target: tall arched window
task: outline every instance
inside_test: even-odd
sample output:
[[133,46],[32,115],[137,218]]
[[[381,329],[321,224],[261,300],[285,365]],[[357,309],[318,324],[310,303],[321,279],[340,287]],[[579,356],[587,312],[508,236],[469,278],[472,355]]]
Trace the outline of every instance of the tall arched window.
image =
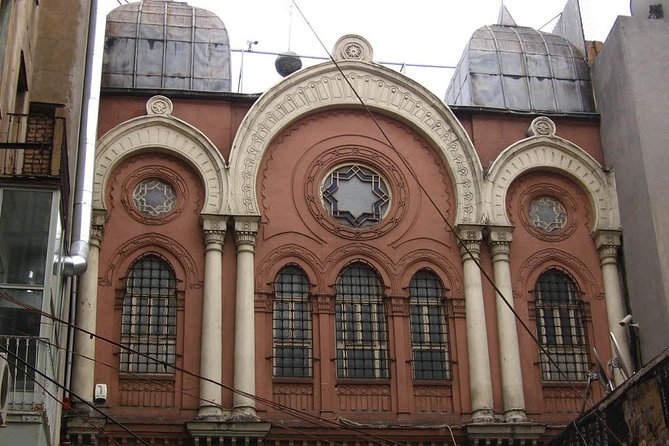
[[312,333],[311,310],[309,298],[309,284],[306,275],[302,269],[293,265],[285,266],[277,275],[274,286],[275,293],[273,303],[273,375],[285,377],[312,377]]
[[120,354],[120,368],[121,372],[144,373],[174,373],[173,367],[176,363],[177,300],[175,273],[166,261],[155,255],[148,255],[136,261],[132,266],[126,279],[126,286],[122,308],[121,344],[137,353],[122,348]]
[[337,353],[337,377],[342,378],[388,378],[387,327],[383,299],[383,285],[376,271],[361,262],[356,262],[344,268],[337,279],[336,286],[336,331]]
[[444,300],[444,289],[440,280],[434,272],[423,268],[412,277],[410,284],[410,325],[413,369],[414,379],[419,380],[441,380],[450,378],[450,356],[448,336],[448,330]]
[[586,379],[589,367],[587,337],[584,322],[585,317],[584,304],[580,297],[581,293],[573,279],[565,272],[557,268],[551,268],[541,274],[537,280],[534,291],[535,301],[537,330],[539,341],[553,361],[549,360],[546,353],[540,351],[540,360],[542,372],[543,381],[581,381]]

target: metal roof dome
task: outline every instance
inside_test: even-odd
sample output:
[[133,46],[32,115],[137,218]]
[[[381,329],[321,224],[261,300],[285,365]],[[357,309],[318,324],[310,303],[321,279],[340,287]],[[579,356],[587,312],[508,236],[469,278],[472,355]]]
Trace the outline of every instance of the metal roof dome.
[[576,48],[564,38],[553,34],[537,31],[531,28],[516,26],[509,16],[501,25],[485,26],[477,30],[472,36],[454,73],[447,91],[445,101],[451,105],[493,107],[521,111],[575,113],[589,113],[595,111],[589,68],[587,62]]
[[103,64],[102,87],[111,87],[209,91],[231,91],[230,48],[227,30],[221,19],[210,11],[190,6],[186,3],[169,0],[144,0],[138,2],[120,6],[110,12],[107,18]]

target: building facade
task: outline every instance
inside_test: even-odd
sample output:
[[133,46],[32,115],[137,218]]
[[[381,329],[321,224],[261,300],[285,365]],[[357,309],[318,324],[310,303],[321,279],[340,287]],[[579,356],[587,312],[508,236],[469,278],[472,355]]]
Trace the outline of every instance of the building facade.
[[[626,314],[617,260],[621,232],[614,175],[604,168],[598,117],[593,109],[582,59],[564,39],[511,24],[492,26],[474,36],[460,66],[459,88],[483,99],[491,81],[500,83],[501,102],[447,105],[414,81],[374,62],[372,45],[359,35],[344,35],[333,48],[334,61],[299,70],[259,96],[230,93],[225,51],[228,35],[222,22],[205,11],[174,2],[149,0],[117,8],[108,18],[93,189],[93,226],[89,263],[78,292],[80,310],[76,321],[92,329],[78,337],[74,347],[90,353],[74,358],[73,387],[88,402],[96,400],[107,418],[84,414],[70,417],[65,435],[72,444],[246,444],[389,443],[438,444],[468,443],[542,444],[604,393],[590,382],[599,356],[604,363],[616,355],[610,345],[609,331],[616,333],[625,356],[629,351],[618,321]],[[483,62],[492,59],[521,61],[510,74]],[[515,79],[525,82],[527,101],[511,102]],[[186,57],[188,70],[169,58],[176,54]],[[222,69],[206,72],[207,55]],[[542,60],[556,70],[543,73]]]

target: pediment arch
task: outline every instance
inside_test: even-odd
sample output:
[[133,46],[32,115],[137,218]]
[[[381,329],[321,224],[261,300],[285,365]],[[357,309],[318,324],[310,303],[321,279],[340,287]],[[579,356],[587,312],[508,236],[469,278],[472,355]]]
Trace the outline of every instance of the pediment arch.
[[315,112],[335,108],[362,108],[358,98],[343,76],[343,72],[369,109],[400,120],[424,137],[437,152],[447,167],[456,195],[456,210],[455,223],[478,223],[481,218],[482,168],[472,143],[461,124],[445,104],[426,89],[403,75],[379,65],[367,62],[346,60],[338,62],[341,73],[334,63],[325,63],[307,68],[292,75],[263,94],[253,106],[243,121],[233,143],[230,161],[230,207],[235,215],[259,215],[260,210],[257,201],[256,184],[260,162],[274,138],[291,124]]
[[147,151],[161,151],[175,156],[187,162],[200,176],[205,192],[204,204],[201,212],[205,214],[223,214],[227,208],[228,186],[228,175],[223,157],[211,141],[196,128],[184,121],[166,114],[160,115],[147,115],[131,119],[116,126],[100,138],[96,145],[95,170],[93,190],[93,208],[98,209],[107,209],[105,201],[105,193],[107,182],[115,168],[124,160],[131,156]]

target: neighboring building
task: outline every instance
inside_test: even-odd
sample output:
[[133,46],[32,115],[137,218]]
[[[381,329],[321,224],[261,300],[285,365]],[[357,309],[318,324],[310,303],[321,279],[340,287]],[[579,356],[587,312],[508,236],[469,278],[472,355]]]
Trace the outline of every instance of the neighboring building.
[[65,261],[60,261],[68,252],[72,223],[76,218],[72,213],[82,102],[90,7],[89,2],[77,0],[46,2],[1,0],[0,5],[0,352],[5,354],[11,376],[8,389],[0,389],[0,395],[7,395],[8,409],[5,428],[0,429],[0,443],[20,445],[54,445],[59,443],[63,386],[66,380],[66,351],[69,331],[67,325],[55,322],[46,315],[69,320],[71,282],[64,274]]
[[[626,285],[631,313],[638,327],[630,327],[634,334],[638,334],[642,364],[650,361],[669,346],[667,338],[659,333],[657,328],[666,326],[669,319],[669,233],[665,227],[669,214],[665,205],[669,183],[664,171],[669,164],[669,154],[666,149],[669,144],[666,119],[669,101],[669,92],[663,60],[668,51],[669,20],[620,16],[617,20],[593,66],[594,89],[601,117],[602,139],[607,163],[619,173],[618,189],[623,227],[632,229],[624,232]],[[669,5],[665,5],[665,10],[669,11]]]
[[[605,169],[586,62],[565,39],[507,23],[477,30],[465,52],[449,94],[456,101],[450,107],[408,77],[375,63],[371,45],[359,35],[344,35],[333,48],[334,60],[298,71],[259,96],[230,93],[228,37],[222,22],[210,13],[178,1],[146,0],[117,8],[108,17],[93,195],[93,226],[89,266],[80,283],[78,321],[100,336],[78,335],[74,351],[94,352],[95,360],[75,356],[72,387],[92,403],[94,386],[108,389],[98,402],[109,419],[70,414],[66,434],[70,444],[139,444],[133,434],[152,444],[239,444],[308,445],[334,441],[343,444],[540,444],[551,438],[583,411],[583,400],[600,400],[604,391],[588,383],[597,367],[593,347],[605,362],[613,357],[608,332],[614,331],[629,354],[620,320],[625,314],[617,261],[621,229],[613,174]],[[521,325],[495,290],[493,283],[517,314]]]

